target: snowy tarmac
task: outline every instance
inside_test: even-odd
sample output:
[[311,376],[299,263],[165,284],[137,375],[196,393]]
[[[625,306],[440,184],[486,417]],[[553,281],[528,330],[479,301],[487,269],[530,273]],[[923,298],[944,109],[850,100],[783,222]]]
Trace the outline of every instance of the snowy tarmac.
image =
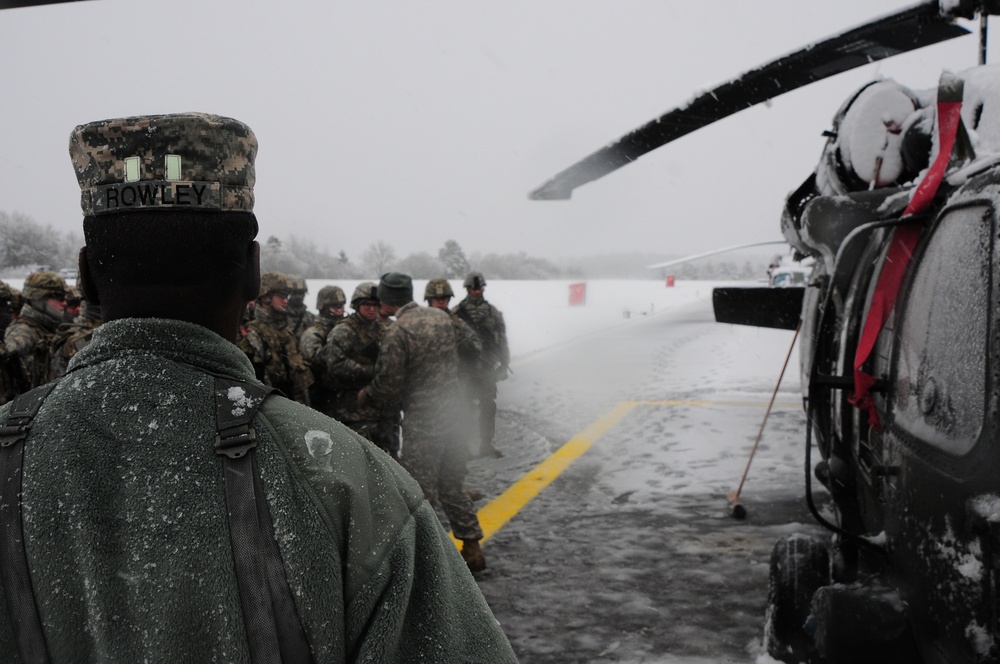
[[[781,534],[805,530],[819,533],[803,500],[804,432],[796,350],[777,397],[741,496],[749,517],[742,522],[730,517],[726,494],[737,487],[793,336],[791,332],[715,324],[710,307],[710,284],[680,284],[691,291],[643,316],[631,316],[602,330],[577,328],[581,335],[519,355],[513,346],[515,375],[500,386],[497,444],[505,457],[471,461],[468,485],[487,494],[478,507],[489,537],[484,547],[490,568],[478,577],[481,587],[522,662],[610,662],[633,663],[771,662],[761,647],[770,551]],[[521,312],[505,308],[510,328]],[[538,310],[538,318],[557,317],[557,311]]]

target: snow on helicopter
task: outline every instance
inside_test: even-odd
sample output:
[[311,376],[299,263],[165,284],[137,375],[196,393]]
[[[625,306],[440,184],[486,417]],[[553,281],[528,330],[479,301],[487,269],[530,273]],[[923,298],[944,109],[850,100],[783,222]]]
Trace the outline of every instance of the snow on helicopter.
[[[534,199],[568,199],[573,189],[613,171],[664,144],[750,106],[859,65],[970,33],[956,21],[980,15],[980,66],[955,74],[944,72],[937,90],[913,90],[890,80],[875,81],[850,96],[837,112],[815,171],[786,200],[780,228],[797,255],[815,260],[807,287],[782,289],[735,289],[714,300],[719,321],[802,329],[800,341],[802,383],[806,407],[806,498],[817,520],[833,532],[832,541],[797,534],[779,540],[773,552],[765,634],[769,654],[785,662],[1000,662],[1000,318],[1000,254],[998,250],[1000,195],[1000,66],[985,64],[986,17],[1000,12],[997,1],[934,0],[921,3],[783,57],[698,96],[569,167],[531,193]],[[830,523],[813,504],[811,486],[813,474],[830,490],[835,518]],[[813,468],[811,454],[813,434],[820,458]],[[771,300],[776,291],[788,299]]]

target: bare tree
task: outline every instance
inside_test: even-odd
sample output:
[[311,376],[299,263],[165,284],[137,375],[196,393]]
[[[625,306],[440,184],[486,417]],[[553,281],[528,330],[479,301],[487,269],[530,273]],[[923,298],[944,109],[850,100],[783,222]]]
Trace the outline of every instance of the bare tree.
[[380,276],[389,270],[396,262],[396,254],[392,247],[386,242],[379,240],[368,247],[361,255],[361,264],[369,275]]
[[[66,259],[65,257],[79,248],[80,243],[71,249],[63,248],[64,240],[52,227],[43,227],[25,214],[0,212],[0,267],[12,267],[37,264],[44,264],[58,269]],[[71,242],[68,235],[64,242]]]

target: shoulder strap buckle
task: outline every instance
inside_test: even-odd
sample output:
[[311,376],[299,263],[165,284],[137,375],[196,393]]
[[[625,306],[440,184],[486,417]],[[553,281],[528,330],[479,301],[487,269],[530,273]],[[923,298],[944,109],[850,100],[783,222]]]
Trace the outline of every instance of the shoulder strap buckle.
[[[256,431],[248,424],[231,427],[219,432],[215,438],[214,450],[217,455],[224,455],[231,459],[239,459],[256,446]],[[2,430],[0,430],[0,436],[2,436]]]

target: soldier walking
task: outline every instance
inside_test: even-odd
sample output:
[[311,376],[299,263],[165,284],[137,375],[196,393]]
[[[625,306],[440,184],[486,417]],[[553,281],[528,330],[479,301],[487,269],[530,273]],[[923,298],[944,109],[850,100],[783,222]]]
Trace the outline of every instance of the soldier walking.
[[482,571],[487,565],[479,543],[483,534],[471,500],[464,488],[467,448],[461,443],[458,429],[462,408],[458,378],[458,358],[454,328],[448,315],[437,309],[419,306],[413,299],[412,281],[408,275],[387,272],[378,284],[378,296],[383,313],[396,316],[396,322],[387,329],[382,340],[372,382],[358,394],[359,405],[374,404],[381,407],[399,402],[403,410],[401,463],[419,483],[429,501],[440,504],[450,524],[455,537],[463,542],[462,555],[471,571]]
[[294,400],[309,406],[309,388],[313,380],[309,367],[299,351],[297,341],[290,331],[286,314],[289,288],[287,277],[280,272],[268,272],[261,275],[261,295],[257,298],[252,320],[249,325],[247,335],[239,343],[253,365],[257,376],[265,385],[275,387]]
[[480,272],[470,272],[463,283],[468,295],[454,309],[455,313],[471,327],[479,337],[483,349],[477,378],[474,382],[474,393],[479,405],[480,456],[503,456],[494,446],[497,388],[497,383],[507,379],[509,372],[510,355],[506,334],[506,329],[502,313],[483,298],[487,281]]

